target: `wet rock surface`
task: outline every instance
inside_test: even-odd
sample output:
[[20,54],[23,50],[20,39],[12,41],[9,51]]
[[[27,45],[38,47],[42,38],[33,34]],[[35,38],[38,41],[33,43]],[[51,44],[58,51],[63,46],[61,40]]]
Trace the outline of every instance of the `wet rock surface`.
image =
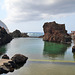
[[25,63],[28,58],[28,57],[25,56],[20,54],[16,54],[10,59],[16,63],[20,64],[21,63]]
[[71,37],[67,32],[67,30],[65,30],[65,24],[59,24],[54,21],[55,22],[48,22],[43,25],[44,35],[43,40],[45,41],[49,41],[63,43],[71,43]]
[[[28,57],[25,56],[21,54],[17,54],[15,55],[10,59],[12,60],[8,60],[6,57],[7,62],[3,63],[3,65],[0,65],[0,74],[11,72],[12,72],[16,69],[18,69],[23,66],[26,62],[28,58]],[[3,58],[2,57],[2,59],[3,59]],[[20,59],[19,60],[19,58],[20,58]]]

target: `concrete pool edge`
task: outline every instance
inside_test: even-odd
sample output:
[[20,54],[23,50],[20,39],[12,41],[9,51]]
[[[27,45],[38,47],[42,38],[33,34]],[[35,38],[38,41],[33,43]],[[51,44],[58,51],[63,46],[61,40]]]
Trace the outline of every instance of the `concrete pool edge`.
[[75,61],[71,61],[59,60],[47,60],[35,59],[28,59],[29,62],[33,62],[40,63],[48,63],[61,64],[75,64]]

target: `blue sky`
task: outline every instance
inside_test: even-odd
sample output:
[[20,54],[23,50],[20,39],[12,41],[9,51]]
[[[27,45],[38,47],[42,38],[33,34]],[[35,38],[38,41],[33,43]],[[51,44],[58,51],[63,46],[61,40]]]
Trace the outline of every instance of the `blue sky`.
[[73,30],[74,32],[75,28],[75,20],[74,22],[75,18],[75,0],[0,0],[0,20],[2,20],[7,26],[10,32],[16,30],[14,29],[18,29],[23,32],[43,32],[43,28],[42,27],[45,22],[47,22],[56,21],[56,22],[61,24],[65,24],[66,28],[69,31],[67,32],[71,32]]
[[4,0],[0,0],[0,20],[4,19],[5,18],[7,14],[5,9],[2,8],[4,7],[2,7],[4,3]]

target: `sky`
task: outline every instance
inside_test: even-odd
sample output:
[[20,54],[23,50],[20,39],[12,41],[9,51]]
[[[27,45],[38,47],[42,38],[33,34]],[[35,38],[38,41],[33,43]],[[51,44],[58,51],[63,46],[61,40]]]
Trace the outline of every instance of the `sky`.
[[5,23],[9,30],[11,32],[17,29],[21,31],[22,32],[43,32],[43,26],[45,22],[50,22],[55,21],[60,24],[65,24],[66,29],[68,32],[75,31],[75,0],[0,0],[0,20],[1,20]]

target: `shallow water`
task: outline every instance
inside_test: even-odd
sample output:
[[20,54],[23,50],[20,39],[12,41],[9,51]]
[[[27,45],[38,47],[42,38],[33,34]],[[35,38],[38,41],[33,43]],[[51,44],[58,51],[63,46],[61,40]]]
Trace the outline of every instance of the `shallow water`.
[[[57,74],[62,75],[75,75],[75,70],[74,72],[75,67],[75,63],[70,62],[70,61],[74,61],[75,60],[75,56],[72,52],[72,49],[73,43],[70,45],[55,43],[49,42],[45,42],[41,39],[43,38],[16,38],[14,39],[10,42],[10,43],[6,45],[1,47],[0,49],[0,53],[1,57],[5,52],[9,57],[11,57],[15,54],[19,53],[24,55],[28,57],[29,58],[26,64],[21,68],[17,70],[16,69],[13,73],[9,73],[6,75],[59,75]],[[3,75],[5,75],[4,73]],[[66,61],[68,62],[65,62]]]

